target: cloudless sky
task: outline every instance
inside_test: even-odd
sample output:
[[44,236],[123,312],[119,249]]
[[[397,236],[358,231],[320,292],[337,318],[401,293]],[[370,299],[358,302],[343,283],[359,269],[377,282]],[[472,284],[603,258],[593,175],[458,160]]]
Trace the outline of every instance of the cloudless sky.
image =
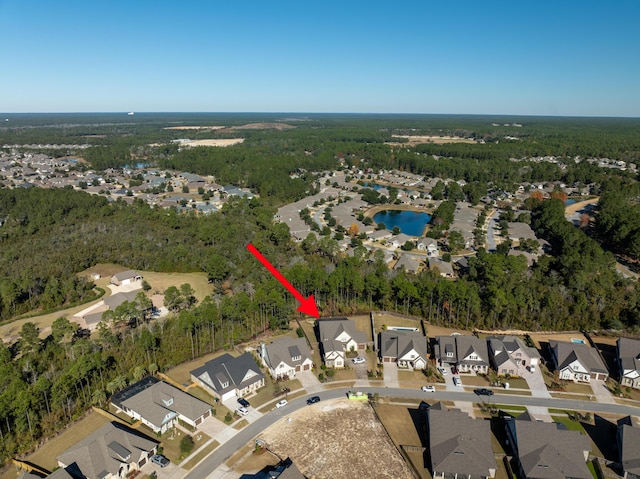
[[428,113],[590,116],[640,116],[640,0],[418,1],[302,0],[242,1],[196,0],[183,2],[159,0],[0,0],[0,112],[90,112],[131,111]]

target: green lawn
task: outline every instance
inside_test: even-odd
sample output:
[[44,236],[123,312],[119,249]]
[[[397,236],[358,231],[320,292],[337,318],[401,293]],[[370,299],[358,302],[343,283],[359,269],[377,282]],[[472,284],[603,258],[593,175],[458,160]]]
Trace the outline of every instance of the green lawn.
[[579,421],[574,421],[569,418],[565,416],[551,416],[555,423],[556,422],[563,424],[567,429],[580,432],[582,434],[586,434],[586,433],[582,425]]

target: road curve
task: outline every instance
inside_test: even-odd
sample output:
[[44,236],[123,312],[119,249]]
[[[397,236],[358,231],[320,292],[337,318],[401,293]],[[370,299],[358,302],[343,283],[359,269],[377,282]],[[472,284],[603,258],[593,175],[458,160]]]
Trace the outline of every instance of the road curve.
[[[572,410],[583,410],[598,413],[605,413],[640,416],[640,407],[595,402],[564,399],[500,394],[496,394],[490,397],[479,397],[470,392],[438,391],[434,393],[425,393],[417,389],[390,388],[380,387],[358,388],[359,391],[387,397],[403,398],[419,400],[461,401],[524,406],[534,406]],[[311,394],[292,400],[285,406],[265,414],[254,422],[248,425],[216,449],[197,466],[184,476],[184,479],[205,479],[236,451],[267,428],[292,413],[306,406],[306,400]],[[345,398],[349,388],[338,388],[315,393],[323,400]]]

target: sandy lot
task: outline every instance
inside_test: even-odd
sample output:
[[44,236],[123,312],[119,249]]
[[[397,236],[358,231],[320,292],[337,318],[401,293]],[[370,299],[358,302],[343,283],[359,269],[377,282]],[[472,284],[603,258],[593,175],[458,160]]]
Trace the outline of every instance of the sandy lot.
[[570,205],[565,208],[565,215],[572,215],[584,208],[586,206],[592,204],[598,203],[600,197],[596,197],[591,199],[575,203]]
[[230,127],[230,129],[234,129],[238,130],[245,129],[257,130],[262,129],[274,129],[279,130],[292,129],[296,128],[296,126],[283,123],[252,123],[243,125]]
[[[267,442],[269,448],[282,457],[291,457],[303,474],[312,479],[343,477],[413,478],[411,471],[396,449],[368,403],[350,401],[346,399],[323,402],[300,410],[290,416],[290,423],[286,417],[266,430],[261,438]],[[374,461],[371,454],[375,454]]]
[[451,143],[476,143],[476,141],[472,139],[447,136],[429,136],[407,135],[391,135],[395,138],[404,138],[408,140],[408,142],[401,143],[387,142],[386,144],[402,146],[414,146],[419,144],[430,143],[440,144]]
[[225,126],[176,126],[172,127],[166,127],[162,129],[169,130],[218,130],[226,128]]
[[223,147],[238,144],[244,142],[244,138],[233,138],[231,139],[211,139],[195,140],[191,140],[181,141],[180,144],[184,146],[196,147],[197,146]]

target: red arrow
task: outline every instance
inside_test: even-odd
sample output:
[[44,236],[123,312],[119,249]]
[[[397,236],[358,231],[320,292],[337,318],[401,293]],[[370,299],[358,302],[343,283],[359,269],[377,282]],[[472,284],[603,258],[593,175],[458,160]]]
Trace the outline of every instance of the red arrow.
[[246,247],[271,273],[296,299],[301,305],[296,310],[302,313],[310,315],[319,319],[320,315],[317,309],[313,295],[311,295],[307,298],[304,298],[302,294],[282,276],[270,262],[250,243]]

